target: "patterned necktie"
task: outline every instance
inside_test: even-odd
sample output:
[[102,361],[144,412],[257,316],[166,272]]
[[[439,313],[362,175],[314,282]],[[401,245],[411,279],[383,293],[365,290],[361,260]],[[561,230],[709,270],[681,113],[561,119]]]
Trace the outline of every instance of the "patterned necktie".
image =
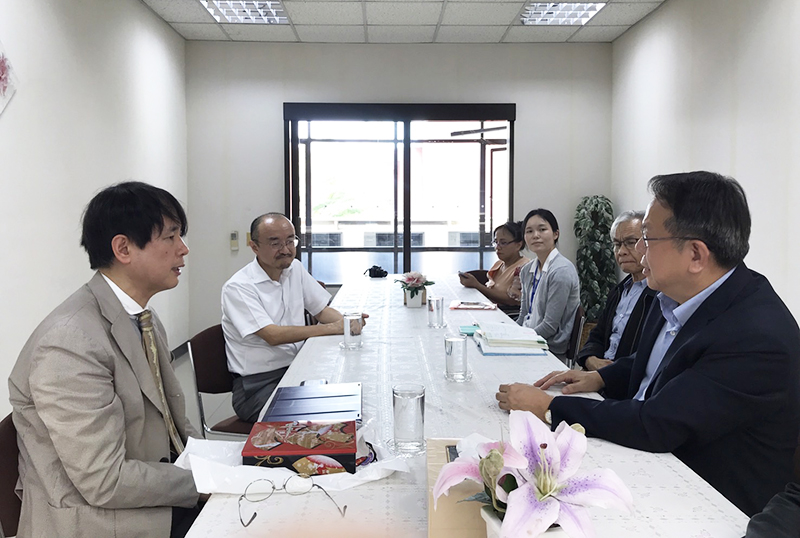
[[142,335],[142,343],[155,383],[160,395],[162,406],[164,410],[163,416],[173,447],[178,454],[181,454],[184,449],[184,445],[179,435],[171,414],[164,390],[161,374],[160,367],[155,339],[153,331],[152,316],[150,310],[145,310],[137,315],[138,322]]

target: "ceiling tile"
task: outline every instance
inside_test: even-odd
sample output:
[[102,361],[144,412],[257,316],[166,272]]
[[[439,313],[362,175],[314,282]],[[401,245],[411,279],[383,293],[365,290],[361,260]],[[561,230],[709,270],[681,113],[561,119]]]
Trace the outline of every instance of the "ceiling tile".
[[587,24],[587,26],[600,26],[631,25],[636,23],[660,5],[660,2],[627,2],[623,3],[609,3],[594,16]]
[[300,40],[304,42],[321,43],[365,43],[364,25],[344,26],[316,25],[296,25],[295,28],[298,33]]
[[198,0],[143,0],[143,2],[156,12],[161,18],[168,22],[197,23],[212,23],[216,22],[212,15],[202,6]]
[[480,2],[467,2],[455,3],[447,2],[442,20],[442,25],[479,25],[483,26],[502,25],[508,25],[515,21],[522,7],[522,3],[497,2],[493,3]]
[[363,24],[363,17],[362,4],[358,2],[318,2],[296,1],[283,1],[283,7],[293,24],[298,25],[356,25]]
[[630,26],[625,25],[623,26],[583,26],[568,40],[571,42],[611,42],[628,30]]
[[505,43],[540,42],[565,42],[581,27],[571,26],[528,26],[518,25],[510,28],[508,34],[504,40]]
[[421,25],[438,24],[441,13],[441,7],[440,3],[424,2],[366,2],[367,25]]
[[603,0],[607,3],[656,3],[660,4],[664,2],[666,0]]
[[187,40],[221,40],[226,41],[230,39],[222,30],[219,24],[177,23],[171,23],[172,27]]
[[498,43],[508,28],[507,26],[440,26],[436,39],[436,43]]
[[239,41],[289,42],[296,42],[297,39],[290,25],[264,24],[225,24],[221,26],[227,34],[234,40]]
[[428,26],[367,26],[367,32],[369,43],[428,43],[432,42],[436,26],[430,25]]

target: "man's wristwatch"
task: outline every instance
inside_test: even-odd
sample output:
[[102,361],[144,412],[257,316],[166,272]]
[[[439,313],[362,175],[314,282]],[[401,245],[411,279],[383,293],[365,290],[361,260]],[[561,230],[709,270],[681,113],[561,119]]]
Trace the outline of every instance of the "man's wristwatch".
[[545,417],[545,421],[548,425],[552,425],[552,416],[551,411],[550,409],[546,409],[544,417]]

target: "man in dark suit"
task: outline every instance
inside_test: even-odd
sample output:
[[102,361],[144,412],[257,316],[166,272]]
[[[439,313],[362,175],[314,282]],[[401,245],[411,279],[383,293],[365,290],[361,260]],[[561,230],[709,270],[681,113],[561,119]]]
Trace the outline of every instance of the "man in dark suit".
[[616,218],[611,227],[611,236],[614,249],[615,260],[622,271],[628,275],[612,290],[607,299],[606,304],[595,326],[591,331],[586,342],[577,355],[578,364],[588,370],[596,370],[610,364],[618,358],[632,355],[637,349],[647,313],[655,297],[656,292],[648,287],[643,273],[644,269],[640,263],[641,257],[635,250],[635,245],[641,237],[643,211],[625,211]]
[[[653,196],[643,223],[643,236],[637,245],[649,287],[659,291],[657,304],[650,310],[637,354],[594,372],[554,372],[533,385],[501,385],[497,398],[501,408],[530,410],[543,420],[583,424],[588,434],[630,447],[655,452],[672,452],[749,516],[758,511],[792,479],[792,458],[800,426],[800,332],[794,318],[763,276],[747,268],[742,261],[749,248],[750,217],[745,194],[737,181],[704,171],[655,177],[648,183]],[[550,396],[542,390],[563,382],[565,394],[605,389],[606,401]]]

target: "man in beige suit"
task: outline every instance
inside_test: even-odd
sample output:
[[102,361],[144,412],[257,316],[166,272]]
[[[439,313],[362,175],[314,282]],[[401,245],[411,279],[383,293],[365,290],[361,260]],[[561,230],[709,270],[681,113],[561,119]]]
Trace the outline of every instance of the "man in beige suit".
[[18,492],[23,498],[18,537],[163,537],[185,533],[197,511],[198,495],[190,472],[176,467],[170,461],[194,432],[185,417],[184,398],[170,363],[171,356],[162,324],[146,307],[153,294],[175,287],[188,250],[182,239],[186,231],[186,216],[178,201],[169,192],[143,183],[131,182],[111,186],[95,196],[84,212],[81,245],[88,251],[91,268],[98,270],[91,280],[60,305],[38,326],[24,347],[9,378],[9,390],[20,451]]

